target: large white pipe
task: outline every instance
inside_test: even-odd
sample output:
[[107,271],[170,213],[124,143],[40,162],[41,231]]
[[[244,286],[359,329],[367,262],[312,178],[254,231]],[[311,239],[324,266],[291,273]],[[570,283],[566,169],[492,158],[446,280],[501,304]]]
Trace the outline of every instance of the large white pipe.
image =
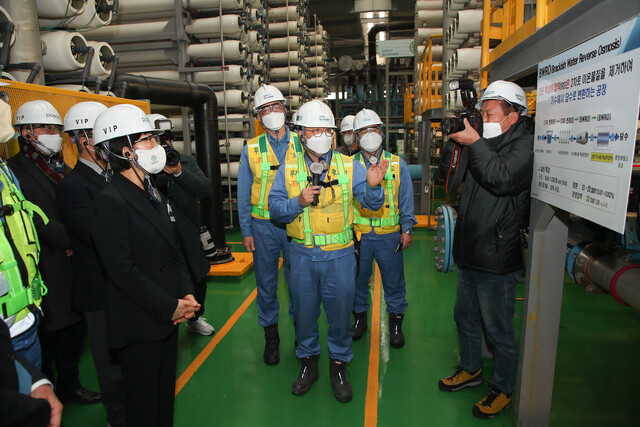
[[304,23],[302,16],[299,21],[291,21],[272,23],[270,22],[268,25],[269,32],[273,35],[292,35],[300,33],[300,29]]
[[130,74],[141,75],[147,77],[157,78],[171,80],[180,80],[178,71],[174,70],[151,70],[153,71],[148,71],[130,72]]
[[220,138],[220,154],[225,154],[229,153],[229,155],[240,156],[242,152],[243,147],[246,143],[247,140],[244,138],[231,137],[228,141],[229,148],[227,148],[226,140]]
[[309,87],[324,87],[327,82],[326,78],[324,77],[310,77],[312,78],[307,78],[303,80],[304,84],[305,84]]
[[288,79],[292,78],[297,79],[302,75],[301,70],[299,66],[294,65],[290,67],[278,67],[270,69],[270,77],[280,79]]
[[241,132],[249,130],[249,124],[247,120],[241,121],[237,119],[247,119],[248,116],[241,114],[227,114],[226,117],[231,120],[226,121],[224,116],[219,116],[218,123],[219,131],[223,131],[227,130],[227,122],[228,124],[228,130],[232,132]]
[[472,70],[479,69],[480,65],[482,48],[480,47],[473,48],[467,48],[457,49],[455,54],[453,58],[454,59],[453,66],[453,72],[467,71]]
[[168,39],[174,31],[171,29],[172,25],[169,20],[160,20],[162,21],[141,22],[116,25],[110,25],[89,30],[84,33],[88,37],[92,39],[105,40],[115,38],[129,38],[140,37],[140,38],[146,35],[152,35],[167,34]]
[[222,162],[221,161],[220,166],[221,177],[236,179],[238,178],[239,162],[230,162],[228,166],[226,162]]
[[78,70],[84,66],[88,57],[87,53],[81,53],[73,54],[75,48],[85,47],[87,43],[83,35],[75,32],[57,31],[52,32],[43,32],[40,34],[45,50],[43,57],[44,69],[48,72],[65,72]]
[[174,64],[170,57],[170,52],[163,50],[142,50],[140,51],[134,51],[118,52],[119,62],[122,66],[131,66],[147,64],[150,65],[167,65]]
[[244,49],[241,42],[234,40],[226,40],[222,42],[213,43],[191,44],[187,46],[187,55],[196,57],[200,59],[220,59],[224,53],[225,60],[238,60],[244,58]]
[[[419,27],[415,32],[415,40],[416,46],[423,43],[427,43],[430,37],[439,34],[444,34],[442,28],[437,28]],[[432,42],[433,43],[437,42],[442,44],[442,38],[434,38]]]
[[323,66],[325,63],[327,58],[323,55],[324,56],[313,56],[305,57],[304,60],[306,64],[310,67],[317,66]]
[[243,84],[245,71],[241,65],[228,65],[228,70],[224,71],[203,71],[194,73],[194,78],[197,83],[210,84],[223,84],[223,72],[224,74],[224,83],[232,85]]
[[[41,70],[36,76],[32,83],[43,85],[45,84],[44,77],[40,32],[36,15],[34,11],[36,8],[36,0],[27,0],[13,1],[2,0],[2,5],[11,17],[15,27],[15,32],[16,38],[11,50],[10,60],[10,64],[17,64],[25,62],[34,62],[40,65]],[[25,82],[30,74],[30,70],[17,70],[11,73],[18,81]]]
[[239,38],[244,29],[241,16],[239,15],[229,14],[231,15],[223,15],[220,17],[202,18],[193,20],[190,24],[185,25],[185,31],[189,34],[207,38],[220,37],[221,31],[224,37],[233,38]]
[[483,17],[483,9],[477,9],[475,10],[462,10],[457,13],[457,17],[454,21],[454,29],[455,33],[463,33],[467,34],[480,32],[481,28],[481,24]]
[[290,64],[295,65],[300,64],[300,54],[296,51],[292,51],[286,52],[274,52],[270,53],[269,59],[271,64],[280,65],[286,65]]
[[280,7],[270,8],[268,11],[268,18],[270,22],[274,20],[297,20],[299,16],[296,6]]
[[110,45],[104,42],[91,41],[87,41],[87,45],[94,48],[94,54],[91,65],[90,72],[90,76],[96,76],[105,77],[110,74],[113,67],[113,60],[114,52]]
[[285,96],[285,105],[289,108],[297,109],[297,108],[301,106],[303,102],[303,100],[302,96],[298,95],[292,95],[290,96]]
[[328,94],[326,90],[322,87],[318,88],[312,87],[314,88],[309,88],[309,92],[312,97],[314,98],[318,98],[322,99],[326,97]]
[[[442,60],[443,46],[441,45],[432,45],[432,60],[436,62],[440,62]],[[415,57],[418,61],[419,60],[421,59],[426,49],[426,45],[420,45],[422,46],[417,46],[416,51]]]
[[[13,22],[13,21],[10,15],[4,8],[0,6],[0,22],[5,21]],[[10,44],[12,46],[14,45],[15,41],[15,34],[16,32],[15,29],[11,37]],[[3,45],[4,33],[0,33],[0,47],[4,46]]]
[[110,21],[112,17],[112,10],[98,13],[96,9],[97,5],[105,2],[111,5],[114,0],[88,0],[85,7],[82,12],[63,19],[39,19],[40,28],[49,28],[63,26],[61,27],[72,29],[81,29],[92,28],[107,25]]
[[250,51],[259,50],[261,47],[261,39],[258,31],[248,31],[240,35],[240,40]]
[[313,45],[309,46],[309,55],[317,56],[321,56],[326,55],[326,50],[324,45],[323,44],[319,44],[317,45]]
[[[118,15],[146,14],[150,12],[175,12],[175,0],[120,0]],[[182,0],[183,8],[190,4],[194,9],[219,9],[221,1],[223,10],[235,9],[242,8],[242,0]]]
[[302,93],[302,86],[301,82],[296,80],[297,81],[275,82],[271,82],[271,84],[280,90],[284,95],[293,94],[298,94]]
[[416,26],[436,26],[442,24],[443,16],[443,10],[442,9],[438,10],[416,10]]
[[248,108],[248,103],[249,97],[247,93],[241,90],[234,89],[230,89],[225,91],[215,92],[217,100],[217,106],[219,110],[223,109],[226,101],[227,108]]
[[417,1],[416,2],[416,10],[438,10],[443,8],[443,1],[441,0],[419,0]]
[[289,36],[287,37],[271,38],[269,41],[270,50],[288,50],[297,48],[299,46],[298,37],[296,36]]
[[[85,7],[85,0],[36,0],[37,14],[39,18],[58,19],[67,18],[81,13]],[[12,0],[15,1],[22,1],[20,0]]]
[[254,75],[248,83],[249,83],[249,90],[253,92],[254,92],[263,84],[263,80],[261,76],[257,75]]

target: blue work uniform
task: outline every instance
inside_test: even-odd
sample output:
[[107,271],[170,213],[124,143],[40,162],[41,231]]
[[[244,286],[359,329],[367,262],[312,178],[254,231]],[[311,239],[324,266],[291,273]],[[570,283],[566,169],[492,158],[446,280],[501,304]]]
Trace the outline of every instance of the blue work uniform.
[[[296,321],[297,357],[302,358],[320,354],[319,336],[317,320],[320,314],[320,303],[323,305],[329,327],[327,340],[330,357],[347,363],[352,359],[350,323],[355,287],[354,281],[356,273],[355,254],[353,245],[340,249],[325,251],[320,246],[308,247],[291,239],[289,252],[292,282],[290,286],[293,310]],[[271,218],[284,223],[290,223],[304,212],[297,197],[289,198],[285,182],[284,168],[280,168],[275,177],[269,197],[269,209]],[[353,195],[365,207],[376,210],[382,206],[384,199],[384,190],[380,187],[372,188],[367,184],[365,168],[358,162],[347,157],[342,158],[353,161],[353,178],[351,183]],[[337,195],[334,203],[342,203],[339,185],[332,187],[321,187],[321,192],[334,191]],[[331,151],[323,157],[331,165]],[[310,159],[305,155],[307,168],[311,163]],[[321,180],[325,181],[326,171],[321,174]]]
[[[368,299],[369,295],[368,285],[372,270],[372,263],[375,258],[380,270],[383,286],[387,313],[402,314],[408,306],[406,299],[406,282],[404,277],[403,254],[402,250],[395,251],[401,241],[401,233],[409,230],[417,223],[414,213],[414,204],[412,182],[405,159],[399,158],[400,181],[398,199],[399,222],[401,227],[401,231],[385,234],[377,234],[373,226],[370,231],[361,235],[359,266],[356,282],[356,291],[354,311],[359,313],[367,311],[369,307]],[[382,158],[383,151],[381,147],[375,155],[379,163]],[[367,169],[372,165],[363,154],[364,161]]]
[[[289,258],[288,251],[289,247],[285,225],[271,219],[256,218],[252,216],[251,192],[253,181],[253,174],[249,163],[248,146],[244,145],[238,173],[238,210],[240,227],[243,238],[253,236],[255,248],[253,255],[254,267],[257,289],[258,324],[263,327],[275,324],[279,318],[279,304],[277,294],[278,274],[280,253],[282,250],[284,276],[287,283],[289,283]],[[285,125],[285,132],[279,140],[266,132],[268,141],[280,164],[284,164],[287,151],[289,147],[290,135],[289,129]]]

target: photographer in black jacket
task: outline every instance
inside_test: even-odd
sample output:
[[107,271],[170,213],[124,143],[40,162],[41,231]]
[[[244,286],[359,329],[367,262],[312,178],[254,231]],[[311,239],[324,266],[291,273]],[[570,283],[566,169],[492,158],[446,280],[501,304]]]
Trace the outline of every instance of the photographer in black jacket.
[[167,163],[162,172],[153,176],[157,186],[166,197],[171,210],[171,220],[175,222],[179,233],[178,239],[194,289],[194,296],[201,305],[200,309],[186,324],[186,330],[190,332],[205,336],[213,335],[215,330],[202,315],[204,314],[207,287],[206,283],[210,265],[200,239],[201,220],[198,199],[208,197],[211,186],[211,182],[200,169],[194,157],[178,153],[172,146],[173,136],[171,132],[172,124],[165,116],[158,114],[149,114],[148,118],[153,128],[165,131],[161,136],[161,144],[167,153]]
[[463,388],[482,384],[481,355],[483,325],[494,354],[493,369],[488,395],[473,407],[473,414],[480,418],[492,418],[511,405],[517,362],[517,347],[513,325],[516,285],[522,275],[521,230],[526,227],[530,200],[530,187],[533,169],[533,126],[531,118],[522,116],[527,113],[527,98],[521,87],[511,82],[497,81],[489,85],[478,102],[483,121],[482,137],[465,121],[465,129],[449,136],[467,149],[468,166],[455,229],[453,252],[458,269],[457,295],[454,313],[460,344],[460,362],[454,374],[439,381],[439,388],[444,391],[457,391]]

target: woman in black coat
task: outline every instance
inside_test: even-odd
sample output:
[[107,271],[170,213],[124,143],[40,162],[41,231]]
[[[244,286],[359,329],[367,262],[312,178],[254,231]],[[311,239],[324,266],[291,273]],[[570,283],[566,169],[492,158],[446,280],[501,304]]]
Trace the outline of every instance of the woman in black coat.
[[170,220],[166,205],[147,177],[163,169],[165,161],[164,150],[158,144],[151,126],[144,112],[136,106],[123,104],[109,108],[96,119],[93,132],[95,144],[102,144],[109,153],[110,164],[114,175],[111,184],[95,198],[90,228],[101,260],[108,277],[107,290],[107,338],[111,347],[117,350],[124,371],[126,426],[172,426],[178,330],[176,325],[192,317],[200,307],[193,296],[193,291],[176,239],[177,231]]

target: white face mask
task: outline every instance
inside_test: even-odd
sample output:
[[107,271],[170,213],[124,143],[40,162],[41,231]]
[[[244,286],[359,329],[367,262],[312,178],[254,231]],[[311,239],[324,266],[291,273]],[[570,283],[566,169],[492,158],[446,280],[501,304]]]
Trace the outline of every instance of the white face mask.
[[343,143],[348,146],[352,145],[355,139],[355,135],[353,134],[344,134],[343,136],[342,134]]
[[483,123],[482,137],[487,139],[495,137],[501,135],[503,132],[501,125],[501,123],[509,117],[508,116],[498,123]]
[[262,124],[265,128],[272,131],[276,131],[281,129],[285,122],[285,112],[272,112],[261,118]]
[[41,147],[45,148],[49,153],[47,154],[55,154],[60,152],[62,148],[62,137],[59,135],[42,134],[37,137],[37,141]]
[[378,150],[381,145],[382,141],[382,136],[375,132],[368,132],[363,136],[359,138],[359,144],[362,149],[368,152],[372,153]]
[[328,136],[324,133],[319,136],[314,136],[306,139],[306,143],[307,147],[317,154],[322,155],[326,154],[331,148],[333,140],[332,136]]
[[163,147],[158,145],[152,149],[146,150],[138,149],[134,150],[137,157],[137,162],[141,168],[142,168],[149,174],[156,174],[162,171],[166,164],[166,153]]

